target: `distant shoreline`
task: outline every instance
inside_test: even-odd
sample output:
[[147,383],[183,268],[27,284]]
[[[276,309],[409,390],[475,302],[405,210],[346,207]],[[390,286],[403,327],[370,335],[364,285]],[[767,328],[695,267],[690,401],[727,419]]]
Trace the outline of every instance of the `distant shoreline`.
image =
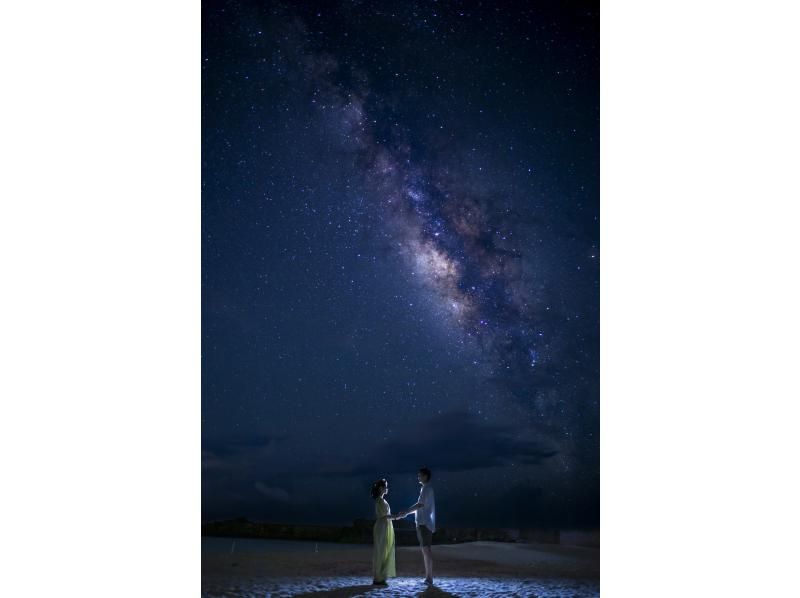
[[[351,544],[371,544],[373,521],[365,519],[355,520],[351,526],[332,526],[276,523],[251,521],[245,518],[206,522],[201,525],[201,535],[205,537],[216,537],[311,541]],[[441,528],[434,535],[434,544],[441,545],[481,541],[512,543],[568,544],[570,545],[599,547],[599,530],[579,531],[564,531],[553,529],[464,528],[463,528]],[[396,541],[398,546],[413,546],[418,544],[414,524],[409,521],[394,521]]]

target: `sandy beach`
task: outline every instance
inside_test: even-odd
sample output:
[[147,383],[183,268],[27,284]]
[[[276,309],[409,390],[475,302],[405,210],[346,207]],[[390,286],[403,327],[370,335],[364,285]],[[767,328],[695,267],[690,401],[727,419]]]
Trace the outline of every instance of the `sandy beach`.
[[475,596],[599,596],[599,549],[545,544],[514,544],[490,542],[472,542],[462,544],[434,546],[435,586],[429,587],[422,582],[424,575],[421,555],[418,547],[398,547],[396,554],[398,578],[389,580],[389,587],[371,587],[370,546],[331,551],[309,552],[287,552],[216,554],[202,554],[203,597],[231,596],[245,597],[260,596],[318,596],[339,597],[362,596],[424,596],[428,597]]

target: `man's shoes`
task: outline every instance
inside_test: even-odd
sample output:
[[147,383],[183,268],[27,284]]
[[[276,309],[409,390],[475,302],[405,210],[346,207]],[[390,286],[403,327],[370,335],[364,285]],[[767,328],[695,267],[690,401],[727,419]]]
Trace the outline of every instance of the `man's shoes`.
[[373,580],[373,585],[377,585],[382,586],[388,585],[389,584],[385,581],[383,581]]
[[433,579],[431,578],[425,578],[424,583],[429,585],[433,585]]

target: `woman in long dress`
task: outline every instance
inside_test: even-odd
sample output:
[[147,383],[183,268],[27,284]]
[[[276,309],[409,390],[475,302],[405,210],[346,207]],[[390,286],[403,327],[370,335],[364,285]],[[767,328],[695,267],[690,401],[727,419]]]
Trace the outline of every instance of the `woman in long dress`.
[[388,492],[388,483],[384,478],[373,483],[371,494],[375,504],[376,519],[373,532],[374,547],[373,552],[373,583],[379,585],[386,585],[388,577],[396,577],[395,560],[395,539],[390,506],[384,497]]

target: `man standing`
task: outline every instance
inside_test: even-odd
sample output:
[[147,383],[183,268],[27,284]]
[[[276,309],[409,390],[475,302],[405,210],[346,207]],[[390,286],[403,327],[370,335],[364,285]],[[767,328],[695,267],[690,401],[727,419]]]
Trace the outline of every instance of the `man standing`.
[[435,499],[434,490],[430,483],[431,477],[431,470],[423,466],[418,472],[417,479],[422,487],[417,503],[397,516],[401,518],[414,512],[417,535],[423,555],[426,576],[425,583],[433,584],[433,569],[431,545],[432,541],[432,536],[435,531]]

